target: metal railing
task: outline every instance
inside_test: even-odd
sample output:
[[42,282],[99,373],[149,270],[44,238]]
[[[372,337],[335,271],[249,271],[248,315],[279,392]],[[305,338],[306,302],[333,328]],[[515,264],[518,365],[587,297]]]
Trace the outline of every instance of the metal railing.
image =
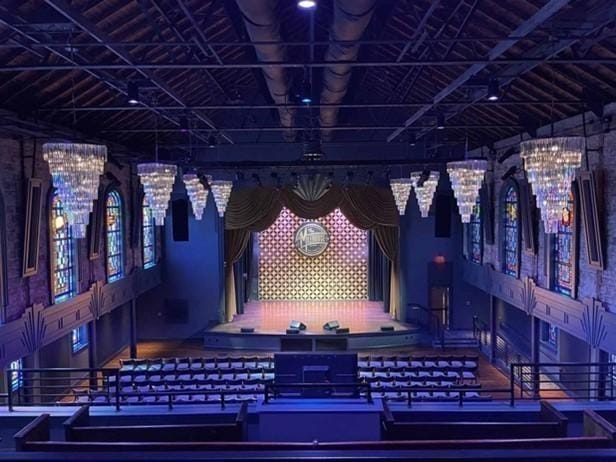
[[414,311],[422,312],[423,316],[416,316],[410,315],[413,317],[412,321],[416,322],[424,327],[428,328],[428,332],[437,338],[442,348],[444,348],[445,340],[445,330],[443,326],[442,319],[433,312],[436,311],[441,312],[446,310],[431,310],[419,304],[409,304],[410,309],[407,311],[411,313]]
[[[213,383],[208,379],[178,379],[169,386],[154,388],[146,382],[142,387],[138,381],[127,383],[121,381],[123,375],[119,369],[60,368],[7,370],[6,377],[10,391],[0,398],[6,398],[9,411],[22,406],[71,406],[82,404],[114,406],[119,410],[122,406],[145,405],[166,405],[170,408],[178,404],[219,404],[223,409],[226,404],[258,399],[262,396],[265,403],[276,397],[290,396],[280,390],[328,388],[332,390],[331,397],[364,396],[369,402],[375,396],[396,401],[406,401],[409,406],[418,401],[442,401],[464,403],[489,399],[506,400],[514,407],[516,401],[546,399],[574,399],[616,401],[616,363],[514,363],[510,363],[507,386],[484,388],[478,383],[453,383],[449,385],[376,387],[365,381],[345,383],[305,383],[277,384],[270,380],[263,380],[256,386],[247,386],[240,380],[241,385],[233,385],[228,381],[214,388],[199,386],[205,383]],[[13,383],[19,384],[14,389],[9,386]]]

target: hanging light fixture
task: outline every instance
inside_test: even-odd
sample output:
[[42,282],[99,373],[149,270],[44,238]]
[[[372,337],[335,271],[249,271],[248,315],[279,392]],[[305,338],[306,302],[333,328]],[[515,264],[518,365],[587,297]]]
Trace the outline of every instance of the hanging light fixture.
[[183,179],[191,204],[196,220],[201,220],[207,204],[208,190],[206,189],[197,175],[193,173],[183,174]]
[[62,203],[75,238],[84,238],[86,234],[86,229],[93,206],[93,201],[97,198],[100,179],[107,157],[107,148],[103,145],[72,143],[44,143],[43,148],[43,158],[49,165],[53,184]]
[[575,177],[576,170],[580,167],[582,155],[585,149],[585,137],[556,137],[525,141],[520,144],[520,155],[524,162],[524,168],[540,209],[545,232],[549,234],[557,231],[568,203],[572,182]]
[[152,163],[143,163],[137,165],[137,172],[144,189],[145,196],[150,207],[157,226],[163,226],[173,186],[177,172],[177,167],[174,165],[154,162]]
[[400,215],[404,215],[406,207],[412,186],[411,178],[397,178],[390,180],[390,185],[395,201],[397,207]]
[[210,186],[218,212],[220,217],[224,216],[233,185],[233,181],[223,180],[210,180]]
[[470,159],[468,160],[452,162],[447,163],[447,169],[457,203],[462,223],[469,223],[471,217],[473,206],[475,205],[487,166],[487,161],[482,159]]
[[424,218],[428,217],[429,212],[438,183],[440,175],[438,171],[431,171],[426,179],[419,185],[419,181],[423,174],[422,172],[412,172],[410,176],[417,200],[421,215]]

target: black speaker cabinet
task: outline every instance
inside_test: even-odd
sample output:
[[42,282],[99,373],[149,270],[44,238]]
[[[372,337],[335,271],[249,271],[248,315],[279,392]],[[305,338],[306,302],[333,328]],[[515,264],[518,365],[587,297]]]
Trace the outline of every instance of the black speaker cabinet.
[[185,199],[177,199],[172,202],[173,240],[176,241],[189,241],[188,220],[188,201]]
[[452,197],[444,194],[436,195],[435,202],[435,237],[447,238],[451,237],[451,213]]

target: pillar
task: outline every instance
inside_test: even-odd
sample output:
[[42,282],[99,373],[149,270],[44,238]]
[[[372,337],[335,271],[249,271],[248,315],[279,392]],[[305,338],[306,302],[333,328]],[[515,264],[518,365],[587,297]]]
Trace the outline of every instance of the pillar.
[[130,356],[132,359],[137,357],[137,303],[137,296],[131,300],[130,311],[130,346],[129,344]]
[[538,317],[531,316],[531,362],[534,364],[531,368],[532,385],[533,393],[537,399],[540,395],[540,368],[538,365],[540,361],[540,345],[541,325],[541,321]]
[[492,364],[496,363],[497,347],[497,324],[496,301],[494,295],[490,295],[489,318],[490,337],[489,354],[489,359]]

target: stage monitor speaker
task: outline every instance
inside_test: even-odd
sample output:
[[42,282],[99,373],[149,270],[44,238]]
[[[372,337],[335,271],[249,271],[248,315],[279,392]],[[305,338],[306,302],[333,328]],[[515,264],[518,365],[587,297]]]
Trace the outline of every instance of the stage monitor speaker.
[[289,329],[305,330],[307,326],[303,323],[299,321],[293,320],[292,320],[290,324]]
[[295,328],[289,328],[286,330],[286,334],[299,334],[300,332],[300,330]]
[[348,334],[350,331],[351,330],[347,327],[341,327],[336,329],[336,334]]
[[451,237],[451,207],[452,199],[450,195],[438,194],[435,199],[435,237],[447,238]]
[[394,326],[390,326],[386,325],[387,326],[382,326],[381,325],[380,330],[386,332],[395,331]]
[[241,333],[254,333],[255,329],[254,327],[243,327],[240,329]]
[[338,321],[337,320],[333,320],[328,322],[323,325],[323,329],[329,331],[334,330],[340,327],[340,325]]
[[172,223],[173,239],[175,241],[189,241],[188,220],[188,201],[185,199],[172,200],[172,217],[173,225]]

